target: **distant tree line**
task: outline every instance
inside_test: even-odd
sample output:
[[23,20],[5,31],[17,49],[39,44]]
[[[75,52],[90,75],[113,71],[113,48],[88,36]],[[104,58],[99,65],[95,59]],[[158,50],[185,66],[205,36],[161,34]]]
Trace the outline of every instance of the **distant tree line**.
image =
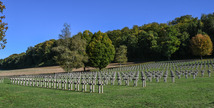
[[[214,40],[214,13],[211,14],[203,14],[200,19],[196,17],[192,17],[191,15],[187,15],[179,17],[167,23],[151,23],[140,26],[135,25],[131,28],[125,27],[120,30],[107,31],[105,34],[100,31],[93,33],[88,30],[79,33],[72,37],[65,38],[61,37],[60,39],[56,40],[53,39],[36,45],[33,47],[29,47],[25,53],[18,54],[14,54],[4,59],[0,60],[0,69],[10,69],[31,67],[40,66],[65,65],[64,66],[67,70],[70,65],[70,69],[74,68],[92,66],[101,69],[107,66],[110,62],[114,62],[123,63],[127,61],[146,61],[159,60],[182,59],[188,59],[197,58],[208,55],[213,58],[212,48],[212,44]],[[200,40],[199,38],[203,38],[205,43],[209,43],[210,44],[205,46],[210,48],[207,50],[199,50],[197,44],[197,39]],[[127,54],[127,58],[123,53]],[[205,45],[202,42],[201,46]],[[192,38],[196,36],[197,38]],[[205,52],[207,53],[200,53]]]
[[56,46],[57,41],[53,39],[48,41],[47,41],[38,44],[33,47],[29,47],[25,53],[17,54],[10,55],[10,56],[0,61],[1,67],[1,69],[10,69],[25,68],[30,67],[47,66],[56,65],[56,62],[54,58],[55,54],[52,50],[52,48]]

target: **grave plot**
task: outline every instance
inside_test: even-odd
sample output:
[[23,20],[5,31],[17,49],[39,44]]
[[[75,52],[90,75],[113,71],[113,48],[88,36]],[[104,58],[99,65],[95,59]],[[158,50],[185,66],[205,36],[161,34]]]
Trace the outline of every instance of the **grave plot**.
[[[25,76],[11,77],[10,80],[12,84],[17,85],[37,87],[55,89],[65,90],[69,90],[81,92],[96,93],[104,93],[104,88],[108,86],[116,86],[139,87],[144,87],[149,86],[149,83],[157,83],[161,82],[168,83],[174,83],[182,78],[188,79],[190,78],[197,79],[197,77],[204,77],[209,78],[213,72],[214,66],[214,60],[207,60],[203,61],[197,60],[191,61],[177,61],[161,62],[145,64],[136,65],[110,69],[105,69],[101,71],[83,72],[78,72],[58,74],[48,75],[31,75]],[[2,77],[0,80],[2,81]]]

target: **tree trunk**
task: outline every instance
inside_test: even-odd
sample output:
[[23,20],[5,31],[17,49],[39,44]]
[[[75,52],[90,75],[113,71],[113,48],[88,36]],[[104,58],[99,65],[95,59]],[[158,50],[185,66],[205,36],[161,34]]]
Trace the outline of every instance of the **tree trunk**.
[[203,59],[201,55],[200,58],[201,56],[201,61]]

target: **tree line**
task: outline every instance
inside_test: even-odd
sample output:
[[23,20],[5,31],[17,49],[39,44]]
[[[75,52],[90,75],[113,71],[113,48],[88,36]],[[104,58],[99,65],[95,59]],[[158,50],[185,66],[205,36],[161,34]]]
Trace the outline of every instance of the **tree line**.
[[[213,57],[212,50],[212,43],[214,40],[214,13],[210,14],[202,14],[201,18],[193,17],[191,15],[187,15],[175,18],[175,19],[166,23],[151,23],[140,26],[135,25],[131,28],[125,27],[120,30],[116,30],[108,31],[104,33],[100,31],[93,33],[88,30],[79,33],[71,37],[70,34],[70,26],[67,24],[65,24],[61,35],[60,33],[58,41],[54,39],[47,41],[38,44],[33,47],[29,47],[27,51],[23,53],[19,54],[14,54],[4,59],[0,60],[0,69],[10,69],[31,67],[40,66],[46,66],[59,65],[63,67],[66,71],[72,71],[73,68],[85,67],[89,66],[94,67],[101,69],[105,67],[112,62],[117,62],[122,63],[127,61],[146,61],[159,60],[182,59],[188,59],[197,58],[208,55]],[[209,48],[207,51],[198,49],[205,46],[208,42],[207,48]],[[197,45],[202,40],[205,42]],[[207,40],[211,39],[211,41]],[[200,53],[205,52],[207,53]]]

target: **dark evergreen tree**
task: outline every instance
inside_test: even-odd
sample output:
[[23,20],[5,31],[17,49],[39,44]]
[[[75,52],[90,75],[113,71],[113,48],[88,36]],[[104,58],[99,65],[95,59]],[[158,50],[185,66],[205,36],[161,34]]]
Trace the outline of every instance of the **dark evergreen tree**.
[[106,67],[110,62],[114,60],[115,50],[114,45],[113,47],[112,42],[108,37],[106,33],[103,33],[99,31],[93,35],[92,39],[87,48],[87,52],[89,57],[89,65],[93,67],[99,68],[101,71],[101,69]]

